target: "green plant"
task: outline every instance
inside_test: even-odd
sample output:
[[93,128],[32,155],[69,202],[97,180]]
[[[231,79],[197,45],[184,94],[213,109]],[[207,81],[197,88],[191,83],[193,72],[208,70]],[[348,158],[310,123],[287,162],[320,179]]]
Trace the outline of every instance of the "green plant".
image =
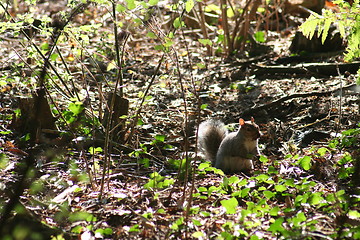
[[148,182],[144,186],[144,188],[149,189],[161,189],[166,188],[173,184],[174,183],[174,179],[167,177],[161,176],[159,173],[155,172],[150,174],[150,178]]
[[[321,35],[321,39],[323,44],[328,36],[330,27],[333,23],[338,28],[342,38],[347,39],[348,43],[346,50],[345,57],[345,61],[352,61],[355,59],[360,57],[360,15],[359,0],[356,0],[351,4],[344,0],[335,0],[331,2],[338,5],[339,9],[336,13],[335,11],[324,9],[322,15],[316,13],[312,13],[308,19],[300,26],[300,29],[307,38],[311,39],[316,31],[319,38]],[[357,83],[360,84],[360,70],[359,68]]]

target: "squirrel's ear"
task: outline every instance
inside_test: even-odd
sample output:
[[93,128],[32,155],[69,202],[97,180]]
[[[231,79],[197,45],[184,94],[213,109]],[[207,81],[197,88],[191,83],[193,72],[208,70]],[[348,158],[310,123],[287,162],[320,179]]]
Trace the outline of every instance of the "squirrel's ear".
[[239,122],[240,126],[243,126],[245,123],[245,121],[241,118],[240,117]]
[[251,117],[251,122],[254,123],[255,121],[253,117]]

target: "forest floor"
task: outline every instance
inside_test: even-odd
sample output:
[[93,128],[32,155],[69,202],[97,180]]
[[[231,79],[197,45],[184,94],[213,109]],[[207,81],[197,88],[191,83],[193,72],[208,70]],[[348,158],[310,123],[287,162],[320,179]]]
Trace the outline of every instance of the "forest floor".
[[[310,56],[295,57],[288,51],[298,25],[274,31],[267,31],[266,43],[247,44],[241,52],[229,58],[220,53],[210,56],[206,54],[206,47],[199,43],[200,33],[191,27],[177,33],[171,49],[167,54],[155,48],[161,41],[148,37],[149,28],[164,32],[169,27],[162,16],[148,25],[131,25],[129,15],[120,19],[130,37],[122,40],[120,45],[124,51],[122,71],[123,83],[120,87],[129,103],[129,111],[125,124],[125,142],[114,142],[109,170],[105,177],[103,189],[101,183],[107,160],[104,144],[104,129],[97,131],[103,115],[106,96],[115,88],[116,76],[113,24],[109,8],[91,4],[74,18],[59,40],[52,61],[56,70],[66,81],[62,83],[53,71],[49,70],[46,95],[60,133],[72,132],[72,138],[48,137],[41,132],[34,141],[29,140],[24,121],[18,109],[23,108],[21,99],[30,99],[38,83],[44,63],[33,47],[38,46],[45,55],[52,43],[46,31],[36,33],[28,40],[14,29],[0,33],[1,90],[0,95],[1,128],[0,139],[0,204],[3,220],[5,209],[12,205],[12,210],[0,230],[7,239],[49,239],[53,236],[66,239],[197,239],[333,239],[351,239],[360,225],[359,202],[349,202],[353,195],[348,183],[357,181],[345,168],[354,169],[355,162],[348,159],[359,159],[358,133],[360,117],[359,93],[353,66],[344,65],[341,53],[314,54]],[[200,122],[209,118],[220,119],[233,130],[237,129],[240,116],[246,120],[254,117],[262,132],[259,144],[263,160],[255,163],[255,169],[249,176],[244,174],[224,175],[211,168],[196,152],[196,129]],[[36,5],[30,12],[43,21],[51,9],[66,10],[60,2],[47,1]],[[19,4],[19,17],[29,11],[29,6]],[[80,99],[68,96],[66,88],[80,95]],[[67,124],[61,119],[70,115],[77,119]],[[184,166],[186,157],[191,160],[188,172]],[[354,129],[345,138],[341,132]],[[235,201],[234,212],[227,202]],[[213,52],[221,46],[213,45]],[[85,109],[76,113],[79,106]],[[310,159],[310,168],[305,162]]]

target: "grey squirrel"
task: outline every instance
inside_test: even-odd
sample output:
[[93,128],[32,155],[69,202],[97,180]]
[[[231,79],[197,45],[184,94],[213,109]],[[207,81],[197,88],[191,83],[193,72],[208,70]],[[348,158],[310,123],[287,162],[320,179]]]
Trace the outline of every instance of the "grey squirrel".
[[253,117],[252,116],[251,121],[244,121],[241,117],[239,120],[240,127],[238,131],[229,133],[225,126],[221,121],[213,120],[208,120],[203,122],[199,125],[198,136],[198,143],[200,151],[204,154],[206,159],[211,161],[214,167],[221,169],[226,173],[245,171],[249,171],[253,169],[253,165],[252,158],[257,155],[259,155],[258,144],[258,140],[261,135],[260,130]]

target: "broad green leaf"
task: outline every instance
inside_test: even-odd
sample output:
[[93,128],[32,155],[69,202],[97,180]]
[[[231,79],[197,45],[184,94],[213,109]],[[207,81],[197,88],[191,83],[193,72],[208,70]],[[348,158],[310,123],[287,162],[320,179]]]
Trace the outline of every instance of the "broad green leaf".
[[207,162],[199,164],[198,169],[200,170],[204,170],[206,168],[210,167],[210,162]]
[[266,156],[262,155],[260,155],[260,159],[259,157],[260,162],[265,163],[269,162],[268,161],[268,158]]
[[263,193],[266,198],[268,199],[272,198],[275,194],[274,192],[270,191],[264,191]]
[[155,138],[157,141],[164,142],[165,140],[165,135],[156,135]]
[[203,233],[199,231],[195,232],[191,235],[196,239],[203,239],[204,237],[204,233]]
[[281,217],[277,219],[276,219],[274,223],[272,223],[268,229],[268,231],[270,231],[274,233],[279,232],[281,232],[285,230],[283,226],[282,225],[283,221],[284,223],[284,219],[285,218]]
[[152,32],[150,31],[147,33],[147,37],[149,37],[153,39],[156,39],[158,37]]
[[55,53],[53,53],[50,58],[52,61],[56,61],[59,56],[59,54]]
[[136,225],[131,226],[129,230],[129,232],[139,232],[140,231],[139,226],[139,224],[134,224]]
[[301,159],[300,159],[299,163],[304,170],[307,171],[311,168],[311,157],[309,156],[305,156]]
[[236,207],[238,206],[238,202],[236,198],[232,198],[228,200],[223,200],[222,199],[221,204],[226,210],[227,214],[235,214],[236,212]]
[[356,219],[360,219],[360,212],[355,210],[350,210],[348,214],[349,216],[350,217]]
[[221,14],[221,10],[219,5],[211,4],[210,4],[206,6],[205,7],[204,11],[207,12],[216,12],[217,14]]
[[226,12],[227,16],[227,17],[231,18],[235,15],[233,9],[232,8],[228,8]]
[[280,213],[280,208],[277,206],[273,207],[269,212],[269,214],[272,216],[278,216],[279,211]]
[[294,226],[298,227],[301,226],[302,222],[306,221],[306,217],[304,213],[303,212],[299,212],[299,214],[298,212],[294,218],[293,216],[293,220],[292,218],[294,225]]
[[96,155],[94,154],[99,153],[103,151],[101,147],[95,147],[97,148],[91,147],[89,149],[89,153],[93,155]]
[[257,176],[254,178],[260,182],[263,181],[266,181],[269,177],[269,176],[265,174],[261,174]]
[[75,213],[70,213],[68,220],[71,222],[81,221],[84,220],[88,221],[90,220],[91,222],[91,219],[95,218],[93,215],[87,212],[73,212]]
[[127,8],[130,10],[137,8],[136,7],[135,0],[125,0],[127,4]]
[[254,36],[254,37],[257,42],[264,43],[265,41],[265,32],[263,31],[259,31],[255,33]]
[[185,10],[189,13],[192,9],[194,6],[194,0],[187,0],[185,6]]
[[69,108],[70,111],[75,115],[77,115],[81,113],[84,109],[83,103],[81,102],[77,102],[75,103],[70,103],[68,108]]
[[174,43],[174,42],[168,39],[164,44],[165,47],[171,47]]
[[320,147],[317,151],[317,152],[321,157],[325,155],[327,151],[328,153],[329,150],[327,148],[323,147],[321,149]]
[[0,153],[0,169],[3,169],[7,167],[9,162],[9,159],[7,155],[3,153]]
[[208,106],[208,104],[202,104],[200,107],[201,110],[205,110]]
[[148,4],[151,6],[154,6],[158,4],[159,0],[149,0]]
[[275,185],[275,190],[278,192],[282,192],[288,189],[287,188],[287,187],[283,185]]
[[251,188],[246,188],[242,190],[241,193],[241,197],[243,198],[249,195],[250,189]]
[[212,41],[209,39],[198,39],[199,42],[205,46],[207,45],[212,46]]
[[323,194],[320,192],[316,192],[312,194],[308,200],[308,203],[312,205],[317,205],[323,202],[324,198],[321,195]]
[[181,19],[181,18],[178,17],[174,20],[173,25],[176,29],[177,29],[186,25],[184,23]]
[[119,4],[117,4],[115,10],[116,8],[116,11],[121,13],[126,11],[126,9],[123,5]]

